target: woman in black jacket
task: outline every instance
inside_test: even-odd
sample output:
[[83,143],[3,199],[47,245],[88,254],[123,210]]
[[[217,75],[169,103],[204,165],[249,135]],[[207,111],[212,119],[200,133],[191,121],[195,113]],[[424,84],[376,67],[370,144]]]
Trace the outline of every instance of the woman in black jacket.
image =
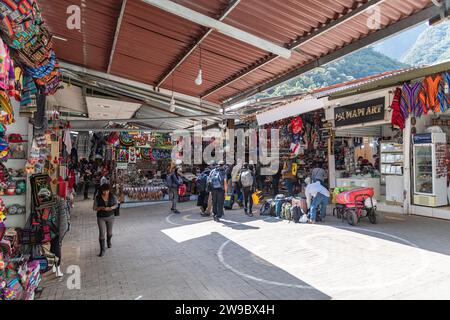
[[118,203],[116,198],[110,191],[110,184],[105,184],[101,186],[100,185],[98,193],[94,200],[94,209],[97,213],[97,221],[99,230],[99,234],[100,252],[99,257],[102,257],[105,253],[106,248],[105,243],[105,235],[107,238],[107,242],[108,248],[112,247],[111,241],[115,216],[115,210],[117,209]]

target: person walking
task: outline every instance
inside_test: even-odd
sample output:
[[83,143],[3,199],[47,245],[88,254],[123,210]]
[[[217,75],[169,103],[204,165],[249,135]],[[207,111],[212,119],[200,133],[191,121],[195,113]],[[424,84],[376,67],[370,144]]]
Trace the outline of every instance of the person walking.
[[240,173],[243,166],[243,164],[242,160],[238,160],[237,164],[233,167],[231,175],[231,180],[233,188],[233,196],[236,196],[238,204],[242,208],[243,199],[243,195],[239,180],[240,178]]
[[197,206],[200,207],[201,213],[201,215],[205,217],[210,215],[210,213],[207,213],[208,201],[209,193],[207,190],[207,182],[209,175],[211,171],[208,167],[198,176],[196,183],[198,194]]
[[293,154],[290,158],[286,156],[284,159],[285,159],[282,172],[282,176],[284,180],[285,186],[287,188],[289,197],[290,196],[294,196],[294,189],[296,181],[296,177],[293,172],[293,160],[295,156]]
[[207,186],[207,190],[211,192],[212,196],[212,202],[213,208],[212,208],[214,220],[219,223],[224,214],[225,191],[227,187],[226,172],[222,161],[217,167],[212,170],[208,178]]
[[102,171],[102,173],[100,181],[100,186],[106,184],[110,184],[109,174],[107,169],[105,167]]
[[273,197],[275,198],[279,193],[279,188],[280,180],[282,176],[282,166],[279,166],[278,169],[277,173],[276,171],[272,178],[273,192]]
[[106,250],[105,237],[106,237],[107,244],[108,248],[112,248],[111,240],[113,233],[113,228],[115,216],[115,211],[118,205],[116,197],[111,193],[111,189],[109,184],[104,184],[99,187],[97,196],[95,197],[93,209],[97,212],[97,221],[99,230],[99,234],[100,252],[98,256],[100,257],[104,256]]
[[82,178],[83,182],[84,194],[84,199],[87,200],[89,199],[88,194],[89,194],[89,190],[92,179],[92,174],[90,168],[86,168],[83,173]]
[[239,183],[243,191],[244,197],[244,211],[246,215],[253,216],[252,210],[253,208],[253,200],[252,196],[256,189],[256,181],[254,173],[254,169],[252,165],[244,164],[240,174]]
[[177,205],[179,197],[178,192],[179,188],[183,183],[182,176],[181,178],[182,168],[178,166],[174,169],[173,173],[168,176],[167,180],[167,184],[169,188],[169,195],[172,201],[172,205],[171,210],[173,213],[177,214],[181,213],[177,210]]
[[[330,194],[329,190],[322,185],[320,181],[315,181],[309,185],[309,178],[307,178],[306,181],[308,185],[305,190],[305,194],[307,199],[307,206],[310,211],[310,218],[309,222],[313,224],[316,222],[318,208],[320,205],[320,221],[325,222],[327,206],[329,203],[330,198]],[[312,197],[314,199],[311,201]]]

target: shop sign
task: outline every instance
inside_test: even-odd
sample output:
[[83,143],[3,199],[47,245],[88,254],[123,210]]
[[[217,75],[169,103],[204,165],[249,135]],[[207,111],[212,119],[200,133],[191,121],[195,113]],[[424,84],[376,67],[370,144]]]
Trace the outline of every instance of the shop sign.
[[120,162],[116,164],[116,169],[121,170],[127,170],[128,168],[128,163]]
[[384,120],[385,114],[385,97],[376,99],[357,103],[341,107],[335,108],[335,127],[340,127],[349,125],[358,124],[377,121]]
[[418,134],[414,135],[413,140],[415,145],[416,144],[427,144],[432,143],[432,136],[430,133],[427,133],[423,134]]

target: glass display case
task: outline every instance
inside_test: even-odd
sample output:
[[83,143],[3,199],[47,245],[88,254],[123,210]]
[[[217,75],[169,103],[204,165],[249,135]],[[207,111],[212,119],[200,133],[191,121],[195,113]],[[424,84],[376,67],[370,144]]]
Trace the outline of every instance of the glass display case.
[[446,137],[445,133],[428,133],[424,134],[418,134],[413,137],[414,145],[413,151],[414,169],[414,204],[435,207],[443,206],[448,204],[447,191],[447,177],[446,156],[447,152]]
[[433,185],[433,145],[416,145],[415,148],[415,192],[419,194],[425,194],[430,195],[434,194]]
[[403,175],[403,145],[395,143],[381,143],[381,174],[384,175],[396,175],[400,176]]

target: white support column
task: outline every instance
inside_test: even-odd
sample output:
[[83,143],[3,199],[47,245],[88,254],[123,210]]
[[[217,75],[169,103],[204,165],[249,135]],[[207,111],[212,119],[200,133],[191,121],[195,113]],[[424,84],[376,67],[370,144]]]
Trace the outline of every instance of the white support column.
[[405,122],[405,127],[403,131],[403,138],[404,160],[404,195],[403,214],[407,215],[411,213],[411,187],[412,189],[411,180],[411,154],[412,154],[411,150],[412,146],[411,121],[411,117],[408,117]]

